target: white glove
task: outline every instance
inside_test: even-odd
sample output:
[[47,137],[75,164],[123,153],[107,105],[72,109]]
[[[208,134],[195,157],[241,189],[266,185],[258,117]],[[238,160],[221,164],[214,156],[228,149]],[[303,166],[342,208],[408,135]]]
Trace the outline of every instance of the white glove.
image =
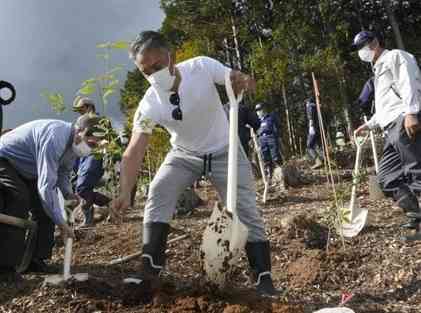
[[309,135],[315,135],[316,131],[315,133],[315,128],[312,126],[310,126],[309,129]]

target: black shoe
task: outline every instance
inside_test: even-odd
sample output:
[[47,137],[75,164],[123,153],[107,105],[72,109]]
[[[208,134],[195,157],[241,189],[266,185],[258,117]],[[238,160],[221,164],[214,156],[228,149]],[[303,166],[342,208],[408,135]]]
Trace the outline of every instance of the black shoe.
[[407,218],[408,219],[406,223],[401,224],[400,227],[404,228],[409,229],[419,230],[421,226],[421,213],[415,212],[408,212],[405,214]]
[[59,271],[57,267],[50,265],[46,264],[45,261],[38,259],[33,259],[24,273],[40,273],[51,274],[55,274],[59,273]]
[[246,251],[249,262],[252,272],[253,279],[256,283],[256,290],[260,295],[270,297],[276,297],[280,295],[280,291],[275,288],[273,284],[271,273],[271,269],[270,246],[269,241],[265,241],[261,242],[248,242],[246,245]]
[[0,283],[12,284],[17,285],[21,285],[23,282],[24,281],[22,277],[19,273],[17,273],[15,269],[11,267],[0,267]]
[[393,197],[399,207],[403,209],[403,210],[406,214],[411,213],[419,213],[420,211],[418,200],[415,194],[409,190],[409,188],[405,186],[402,186],[401,188],[394,192]]
[[417,230],[418,229],[421,222],[421,220],[410,218],[408,218],[407,222],[404,223],[400,225],[401,228]]

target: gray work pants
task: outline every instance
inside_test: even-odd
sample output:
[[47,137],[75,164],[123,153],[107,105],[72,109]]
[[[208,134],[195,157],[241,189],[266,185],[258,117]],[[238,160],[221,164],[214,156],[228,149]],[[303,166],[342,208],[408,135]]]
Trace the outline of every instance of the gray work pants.
[[[173,216],[179,196],[202,175],[204,167],[204,158],[179,149],[172,149],[168,154],[151,183],[145,208],[144,219],[144,223],[156,222],[169,223]],[[254,182],[252,177],[251,166],[241,146],[239,146],[238,161],[238,182],[237,207],[239,218],[249,229],[249,236],[248,241],[253,242],[262,241],[266,240],[262,218],[256,206],[256,196]],[[228,152],[227,147],[221,151],[207,156],[208,161],[207,169],[211,168],[211,173],[208,177],[217,190],[224,203],[226,203]]]
[[382,157],[379,166],[378,180],[381,188],[386,196],[393,197],[397,200],[396,195],[400,190],[421,191],[421,132],[418,132],[413,140],[408,137],[403,126],[404,117],[402,115],[385,128],[385,134],[386,135]]

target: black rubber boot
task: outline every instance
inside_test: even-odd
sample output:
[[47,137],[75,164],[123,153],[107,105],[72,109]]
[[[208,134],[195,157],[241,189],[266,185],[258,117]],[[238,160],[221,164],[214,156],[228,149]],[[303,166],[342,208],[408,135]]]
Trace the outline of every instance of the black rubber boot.
[[158,282],[158,277],[161,271],[164,267],[166,258],[165,253],[170,226],[166,223],[155,222],[153,223],[147,223],[143,225],[143,240],[142,269],[138,275],[125,279],[126,283],[146,284],[148,286],[153,285]]
[[421,221],[420,217],[421,213],[416,195],[407,188],[402,188],[395,192],[393,196],[398,206],[403,209],[408,219],[406,223],[401,224],[401,228],[412,229],[417,229]]
[[246,252],[252,272],[253,279],[256,283],[256,289],[259,294],[263,296],[275,297],[280,295],[280,291],[274,287],[271,275],[271,269],[270,246],[269,241],[264,241],[260,242],[248,242],[246,245]]
[[163,268],[165,264],[166,259],[165,252],[167,244],[167,239],[169,232],[170,227],[169,224],[156,222],[157,223],[150,223],[144,224],[143,235],[143,252],[142,257],[143,271],[147,274],[158,275]]

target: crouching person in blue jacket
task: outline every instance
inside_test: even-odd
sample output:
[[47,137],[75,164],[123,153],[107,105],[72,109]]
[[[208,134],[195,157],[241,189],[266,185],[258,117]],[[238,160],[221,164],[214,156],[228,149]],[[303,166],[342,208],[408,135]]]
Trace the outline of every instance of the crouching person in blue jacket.
[[97,159],[93,154],[88,156],[77,159],[75,163],[74,169],[77,174],[75,189],[76,194],[82,199],[77,209],[82,211],[84,216],[84,220],[81,226],[93,225],[94,209],[93,205],[102,206],[106,206],[111,200],[110,198],[101,193],[93,190],[100,184],[101,179],[104,174],[103,161],[102,159]]

